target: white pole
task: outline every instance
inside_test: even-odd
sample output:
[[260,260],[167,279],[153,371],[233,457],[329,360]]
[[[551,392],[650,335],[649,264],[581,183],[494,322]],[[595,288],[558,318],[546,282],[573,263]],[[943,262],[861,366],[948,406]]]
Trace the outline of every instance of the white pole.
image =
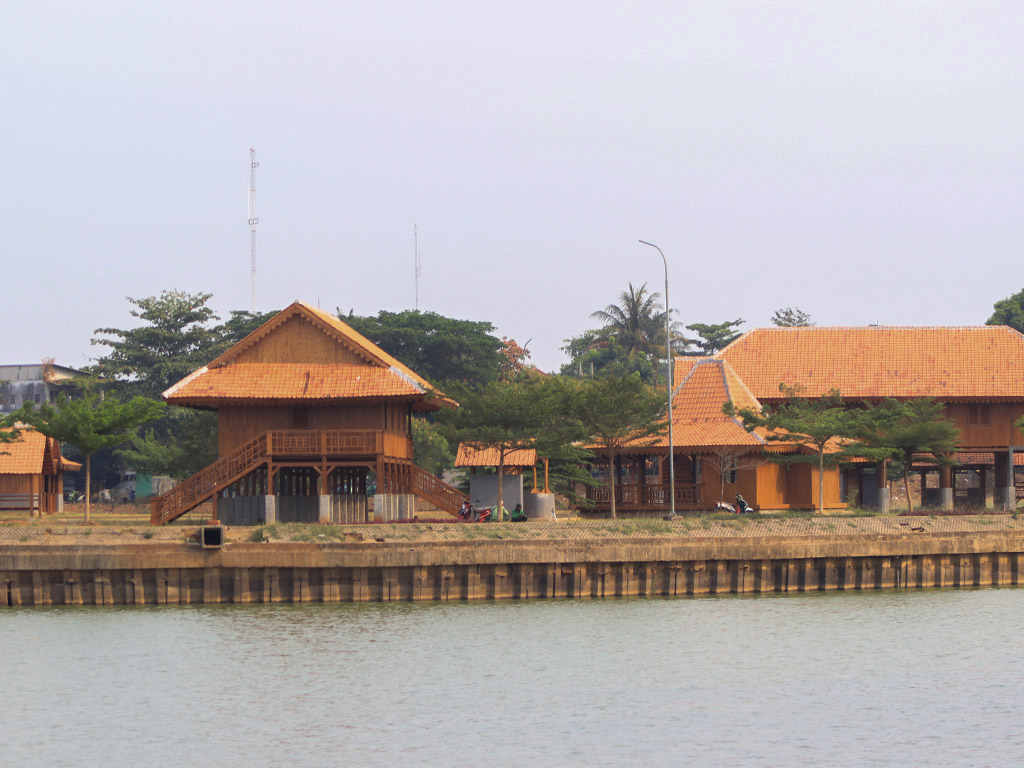
[[654,248],[658,251],[663,260],[665,275],[665,304],[666,326],[667,398],[669,442],[670,499],[670,518],[676,517],[675,500],[674,457],[673,427],[672,416],[673,364],[673,355],[671,341],[671,329],[667,259],[661,249],[652,243],[641,240],[639,242]]

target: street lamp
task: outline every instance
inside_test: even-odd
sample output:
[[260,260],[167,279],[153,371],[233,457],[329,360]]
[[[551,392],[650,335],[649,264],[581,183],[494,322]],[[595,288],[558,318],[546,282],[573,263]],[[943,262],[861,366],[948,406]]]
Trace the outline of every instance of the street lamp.
[[667,260],[661,249],[652,243],[640,239],[640,243],[656,249],[663,259],[665,275],[665,306],[666,328],[667,395],[668,417],[670,489],[670,513],[668,518],[676,518],[675,501],[674,453],[672,413],[673,365],[673,356],[671,348],[671,329],[668,274]]

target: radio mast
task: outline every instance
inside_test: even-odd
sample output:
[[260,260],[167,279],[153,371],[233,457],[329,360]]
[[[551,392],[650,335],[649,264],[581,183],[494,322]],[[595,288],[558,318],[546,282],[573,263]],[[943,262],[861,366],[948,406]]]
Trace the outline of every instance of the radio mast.
[[251,311],[255,313],[255,291],[256,269],[256,227],[259,219],[255,216],[255,171],[258,166],[256,160],[255,149],[250,147],[250,179],[248,197],[248,222],[250,229],[251,250],[250,259],[251,281]]
[[415,288],[415,310],[419,312],[419,281],[421,273],[421,264],[418,246],[418,232],[416,223],[414,221],[414,266]]

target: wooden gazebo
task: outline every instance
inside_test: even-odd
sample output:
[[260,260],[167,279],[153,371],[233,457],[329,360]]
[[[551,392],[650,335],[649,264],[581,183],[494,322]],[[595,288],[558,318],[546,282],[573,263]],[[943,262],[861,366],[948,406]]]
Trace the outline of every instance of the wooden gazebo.
[[63,491],[63,473],[68,470],[75,471],[81,469],[81,464],[67,460],[61,454],[59,442],[27,427],[19,427],[19,435],[14,441],[0,444],[0,512],[15,511],[26,511],[33,517],[61,512]]
[[377,520],[412,516],[413,496],[424,498],[440,509],[456,513],[464,495],[412,463],[411,421],[413,412],[457,406],[417,374],[332,315],[297,301],[224,353],[167,390],[162,397],[171,405],[217,410],[220,459],[166,493],[151,500],[151,520],[157,525],[174,519],[213,498],[219,520],[241,524],[299,521],[365,522],[369,490],[376,490],[374,513]]

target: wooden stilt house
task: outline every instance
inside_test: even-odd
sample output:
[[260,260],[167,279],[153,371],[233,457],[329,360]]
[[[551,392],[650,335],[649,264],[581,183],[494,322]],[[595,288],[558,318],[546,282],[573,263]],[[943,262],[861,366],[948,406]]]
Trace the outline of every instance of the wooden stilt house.
[[67,460],[62,456],[59,443],[30,428],[20,428],[18,438],[8,443],[0,443],[0,512],[27,512],[33,517],[60,512],[62,508],[64,472],[80,470],[81,464]]
[[411,419],[414,412],[457,406],[418,375],[333,315],[297,301],[223,354],[167,390],[162,397],[170,404],[218,411],[219,460],[150,503],[153,524],[171,521],[210,499],[215,499],[218,518],[227,523],[246,524],[298,521],[358,522],[367,520],[367,497],[374,491],[376,520],[412,517],[415,496],[430,501],[436,508],[456,513],[464,495],[412,463]]

